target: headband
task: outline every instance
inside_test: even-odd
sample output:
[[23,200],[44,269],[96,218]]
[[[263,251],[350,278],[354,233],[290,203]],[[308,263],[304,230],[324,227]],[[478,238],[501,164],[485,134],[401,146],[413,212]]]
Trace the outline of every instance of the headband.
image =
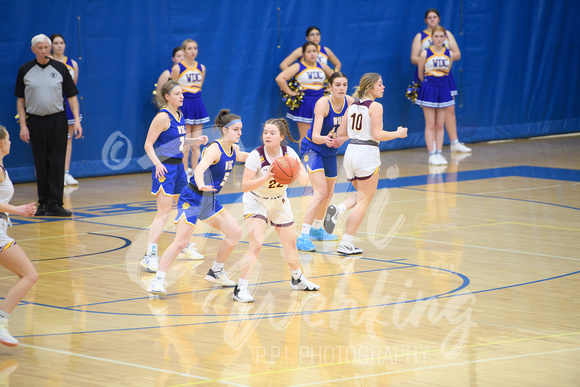
[[237,123],[241,123],[241,120],[239,119],[235,119],[224,125],[225,129],[226,128]]

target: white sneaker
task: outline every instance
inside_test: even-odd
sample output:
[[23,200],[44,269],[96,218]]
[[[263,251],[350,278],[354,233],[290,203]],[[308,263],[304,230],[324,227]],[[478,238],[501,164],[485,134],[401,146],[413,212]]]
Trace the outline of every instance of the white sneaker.
[[466,146],[462,143],[458,143],[454,144],[451,144],[451,152],[469,153],[472,152],[472,149]]
[[439,165],[448,165],[448,163],[445,157],[441,154],[437,154],[435,155],[439,160]]
[[182,258],[194,260],[203,260],[204,256],[197,251],[195,247],[196,243],[189,243],[189,244],[186,248],[181,251],[180,258]]
[[72,175],[68,174],[65,174],[64,183],[65,186],[72,185],[78,185],[78,181],[73,178]]
[[243,303],[250,303],[254,301],[254,299],[246,287],[240,288],[237,284],[234,289],[233,296],[233,300],[236,301]]
[[292,278],[290,283],[290,287],[295,290],[312,291],[318,291],[320,288],[320,286],[310,281],[302,274],[301,274],[300,278],[296,280],[296,279]]
[[156,276],[151,282],[146,292],[156,295],[162,296],[166,296],[167,292],[165,288],[166,283],[164,280],[158,279]]
[[9,334],[8,329],[7,330],[8,324],[8,319],[4,318],[0,318],[0,343],[7,346],[12,347],[16,347],[19,343],[19,341]]
[[158,270],[159,264],[159,259],[158,255],[154,254],[145,254],[140,264],[146,271],[154,273]]
[[219,286],[228,287],[233,287],[237,285],[236,282],[233,281],[227,277],[227,273],[222,269],[218,271],[214,271],[210,268],[205,278],[206,280]]
[[362,254],[363,250],[354,246],[355,245],[350,244],[340,243],[340,244],[337,249],[338,253],[347,255]]

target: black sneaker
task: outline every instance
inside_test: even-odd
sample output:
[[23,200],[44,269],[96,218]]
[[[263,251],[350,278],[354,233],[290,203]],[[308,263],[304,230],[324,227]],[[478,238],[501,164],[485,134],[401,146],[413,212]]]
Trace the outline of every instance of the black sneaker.
[[54,203],[49,205],[47,210],[45,216],[68,217],[72,216],[72,212],[70,210],[64,209],[61,205],[55,204]]
[[45,203],[39,203],[35,216],[46,216],[47,210],[47,204]]

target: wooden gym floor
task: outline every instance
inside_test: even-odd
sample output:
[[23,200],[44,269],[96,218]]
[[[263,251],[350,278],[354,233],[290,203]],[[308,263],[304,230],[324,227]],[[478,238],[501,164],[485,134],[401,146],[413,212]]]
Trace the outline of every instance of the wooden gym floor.
[[[10,332],[22,342],[17,348],[0,347],[0,384],[18,386],[179,386],[219,384],[241,386],[301,386],[306,385],[353,386],[566,386],[577,385],[580,372],[580,302],[577,293],[580,283],[580,135],[472,145],[473,155],[462,158],[444,153],[451,165],[444,169],[429,168],[424,149],[383,152],[379,189],[354,242],[365,250],[361,257],[341,257],[335,253],[336,242],[315,242],[319,251],[299,254],[304,273],[322,287],[318,293],[292,291],[277,235],[270,229],[250,283],[256,301],[248,306],[232,302],[232,289],[216,289],[203,279],[216,252],[221,236],[201,223],[192,239],[206,257],[204,261],[176,261],[168,277],[168,296],[162,299],[150,298],[145,289],[152,275],[139,270],[138,263],[146,248],[148,228],[154,217],[155,203],[150,193],[150,174],[81,179],[78,189],[68,187],[65,207],[74,209],[73,219],[12,217],[14,225],[9,232],[27,253],[38,271],[39,281],[11,315]],[[243,165],[237,166],[219,199],[237,219],[242,220],[240,185]],[[234,280],[248,242],[245,235],[225,265]],[[290,191],[297,227],[309,199],[297,186]],[[36,184],[19,184],[12,204],[21,204],[36,200]],[[15,279],[12,273],[0,269],[0,295],[4,295]],[[341,172],[333,202],[339,203],[349,191]],[[159,248],[163,250],[173,239],[174,226],[168,224]],[[344,217],[337,227],[339,236],[344,230]]]

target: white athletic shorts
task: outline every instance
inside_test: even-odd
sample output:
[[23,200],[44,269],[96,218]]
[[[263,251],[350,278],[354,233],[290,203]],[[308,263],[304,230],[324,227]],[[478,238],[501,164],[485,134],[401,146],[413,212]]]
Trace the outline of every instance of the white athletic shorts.
[[0,252],[14,245],[15,243],[14,239],[8,236],[7,233],[7,229],[10,224],[8,220],[9,219],[0,218]]
[[244,218],[248,219],[254,217],[262,219],[267,222],[276,227],[293,226],[294,220],[289,199],[284,195],[276,196],[271,198],[267,198],[259,196],[250,191],[243,194],[244,214]]
[[343,166],[348,181],[359,180],[364,180],[377,173],[381,164],[379,147],[374,145],[354,144],[348,144],[343,160]]

